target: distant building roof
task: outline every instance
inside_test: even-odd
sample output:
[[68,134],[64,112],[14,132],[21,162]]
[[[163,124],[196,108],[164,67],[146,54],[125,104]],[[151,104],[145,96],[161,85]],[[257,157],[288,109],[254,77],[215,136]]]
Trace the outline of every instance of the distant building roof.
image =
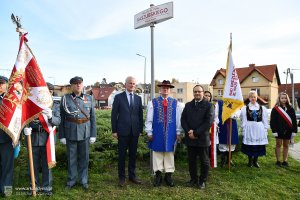
[[[283,84],[281,85],[280,85],[278,90],[279,94],[281,92],[286,92],[288,94],[291,99],[292,95],[292,84]],[[295,98],[300,97],[300,83],[294,83],[294,92]]]
[[93,95],[95,100],[107,100],[114,90],[117,90],[113,87],[107,87],[105,88],[92,88],[91,92]]
[[[278,85],[281,85],[280,80],[279,73],[278,75],[277,65],[275,64],[269,65],[255,66],[255,64],[249,64],[249,67],[240,68],[236,68],[236,70],[241,84],[252,72],[256,71],[268,80],[268,81],[273,82],[273,77],[275,73],[277,79]],[[212,86],[216,84],[216,82],[215,78],[220,74],[224,77],[226,77],[226,69],[221,68],[221,69],[216,72],[210,84]]]

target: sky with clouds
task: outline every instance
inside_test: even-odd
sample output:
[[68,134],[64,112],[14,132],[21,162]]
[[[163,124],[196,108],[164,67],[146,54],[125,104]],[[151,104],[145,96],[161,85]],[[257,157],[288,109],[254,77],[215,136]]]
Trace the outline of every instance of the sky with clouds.
[[[19,44],[18,35],[15,31],[16,26],[12,23],[10,17],[12,13],[20,17],[23,27],[28,33],[28,43],[35,55],[45,79],[56,84],[67,84],[71,77],[78,75],[83,77],[85,85],[92,84],[105,78],[109,82],[123,82],[128,75],[136,76],[139,82],[144,82],[144,58],[137,56],[136,52],[147,57],[146,83],[149,83],[151,78],[150,72],[151,58],[150,28],[134,29],[134,15],[149,8],[150,4],[158,5],[168,2],[160,0],[87,0],[83,1],[75,0],[47,0],[43,1],[27,0],[2,0],[0,7],[0,73],[9,76],[15,62]],[[300,83],[300,4],[298,0],[254,0],[250,1],[230,0],[174,0],[174,18],[156,25],[154,29],[154,55],[155,79],[160,80],[175,78],[182,82],[189,82],[193,81],[205,84],[209,83],[218,69],[225,68],[227,52],[231,32],[233,39],[233,59],[236,67],[246,67],[252,63],[259,65],[277,64],[282,84],[286,82],[284,72],[288,68],[294,69],[294,81]]]

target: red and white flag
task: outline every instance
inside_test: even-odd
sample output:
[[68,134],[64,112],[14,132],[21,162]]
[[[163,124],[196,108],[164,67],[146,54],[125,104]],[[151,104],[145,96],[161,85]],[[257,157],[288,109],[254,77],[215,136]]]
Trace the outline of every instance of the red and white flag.
[[22,130],[24,126],[34,119],[38,117],[43,109],[51,107],[53,102],[52,97],[48,89],[45,81],[39,68],[36,60],[31,50],[27,44],[26,33],[21,36],[19,49],[16,61],[9,79],[7,92],[4,97],[1,105],[0,106],[0,128],[4,130],[12,139],[14,145],[17,144]]

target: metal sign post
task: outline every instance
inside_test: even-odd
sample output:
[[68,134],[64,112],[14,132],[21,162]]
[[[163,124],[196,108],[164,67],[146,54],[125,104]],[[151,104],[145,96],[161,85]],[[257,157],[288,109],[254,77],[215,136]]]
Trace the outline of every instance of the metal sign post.
[[[156,6],[152,5],[151,3],[150,8],[139,13],[134,16],[134,28],[137,29],[145,27],[150,26],[151,32],[151,92],[150,96],[151,100],[155,97],[155,86],[154,65],[154,30],[155,24],[165,21],[169,19],[173,18],[173,2],[170,2]],[[150,149],[150,165],[151,173],[154,174],[153,168],[152,162],[153,164],[152,157],[152,152]]]

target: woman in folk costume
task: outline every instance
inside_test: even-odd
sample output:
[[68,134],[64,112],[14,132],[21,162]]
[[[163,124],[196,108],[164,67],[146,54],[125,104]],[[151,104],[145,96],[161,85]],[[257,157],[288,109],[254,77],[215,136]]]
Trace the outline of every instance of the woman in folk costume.
[[262,156],[266,155],[266,144],[268,144],[268,140],[267,135],[268,134],[267,130],[269,127],[268,120],[268,116],[267,109],[257,103],[257,91],[249,91],[249,104],[245,106],[241,109],[241,116],[240,114],[242,132],[243,136],[243,142],[241,151],[248,156],[248,166],[250,167],[254,166],[258,168],[260,167],[258,163],[258,156]]
[[[218,127],[219,125],[219,135],[218,133],[219,139],[219,149],[221,156],[221,167],[225,167],[225,163],[228,163],[229,157],[229,146],[231,152],[235,151],[236,146],[238,143],[238,130],[236,118],[236,113],[231,116],[232,124],[231,143],[230,140],[230,133],[229,135],[230,127],[230,119],[228,119],[222,124],[223,103],[223,102],[224,101],[220,100],[218,101],[218,105],[219,113],[218,111],[219,122]],[[232,153],[231,155],[230,163],[232,166],[234,165],[232,161]]]
[[[218,114],[219,110],[218,107],[218,103],[216,102],[213,103],[214,107],[215,115],[213,124],[212,124],[210,132],[211,132],[210,138],[211,142],[210,149],[210,162],[211,168],[213,168],[217,167],[217,145],[219,144],[218,133],[218,127],[219,121]],[[212,94],[208,91],[204,91],[204,97],[210,102],[212,102]]]
[[[271,117],[270,124],[272,131],[272,132],[276,139],[275,155],[277,160],[276,165],[279,166],[288,166],[288,161],[287,163],[290,139],[296,135],[297,131],[297,122],[294,108],[290,105],[290,100],[287,94],[282,92],[278,96],[278,98],[276,104],[272,110],[271,113]],[[280,159],[281,147],[283,143],[283,161],[281,164]]]

